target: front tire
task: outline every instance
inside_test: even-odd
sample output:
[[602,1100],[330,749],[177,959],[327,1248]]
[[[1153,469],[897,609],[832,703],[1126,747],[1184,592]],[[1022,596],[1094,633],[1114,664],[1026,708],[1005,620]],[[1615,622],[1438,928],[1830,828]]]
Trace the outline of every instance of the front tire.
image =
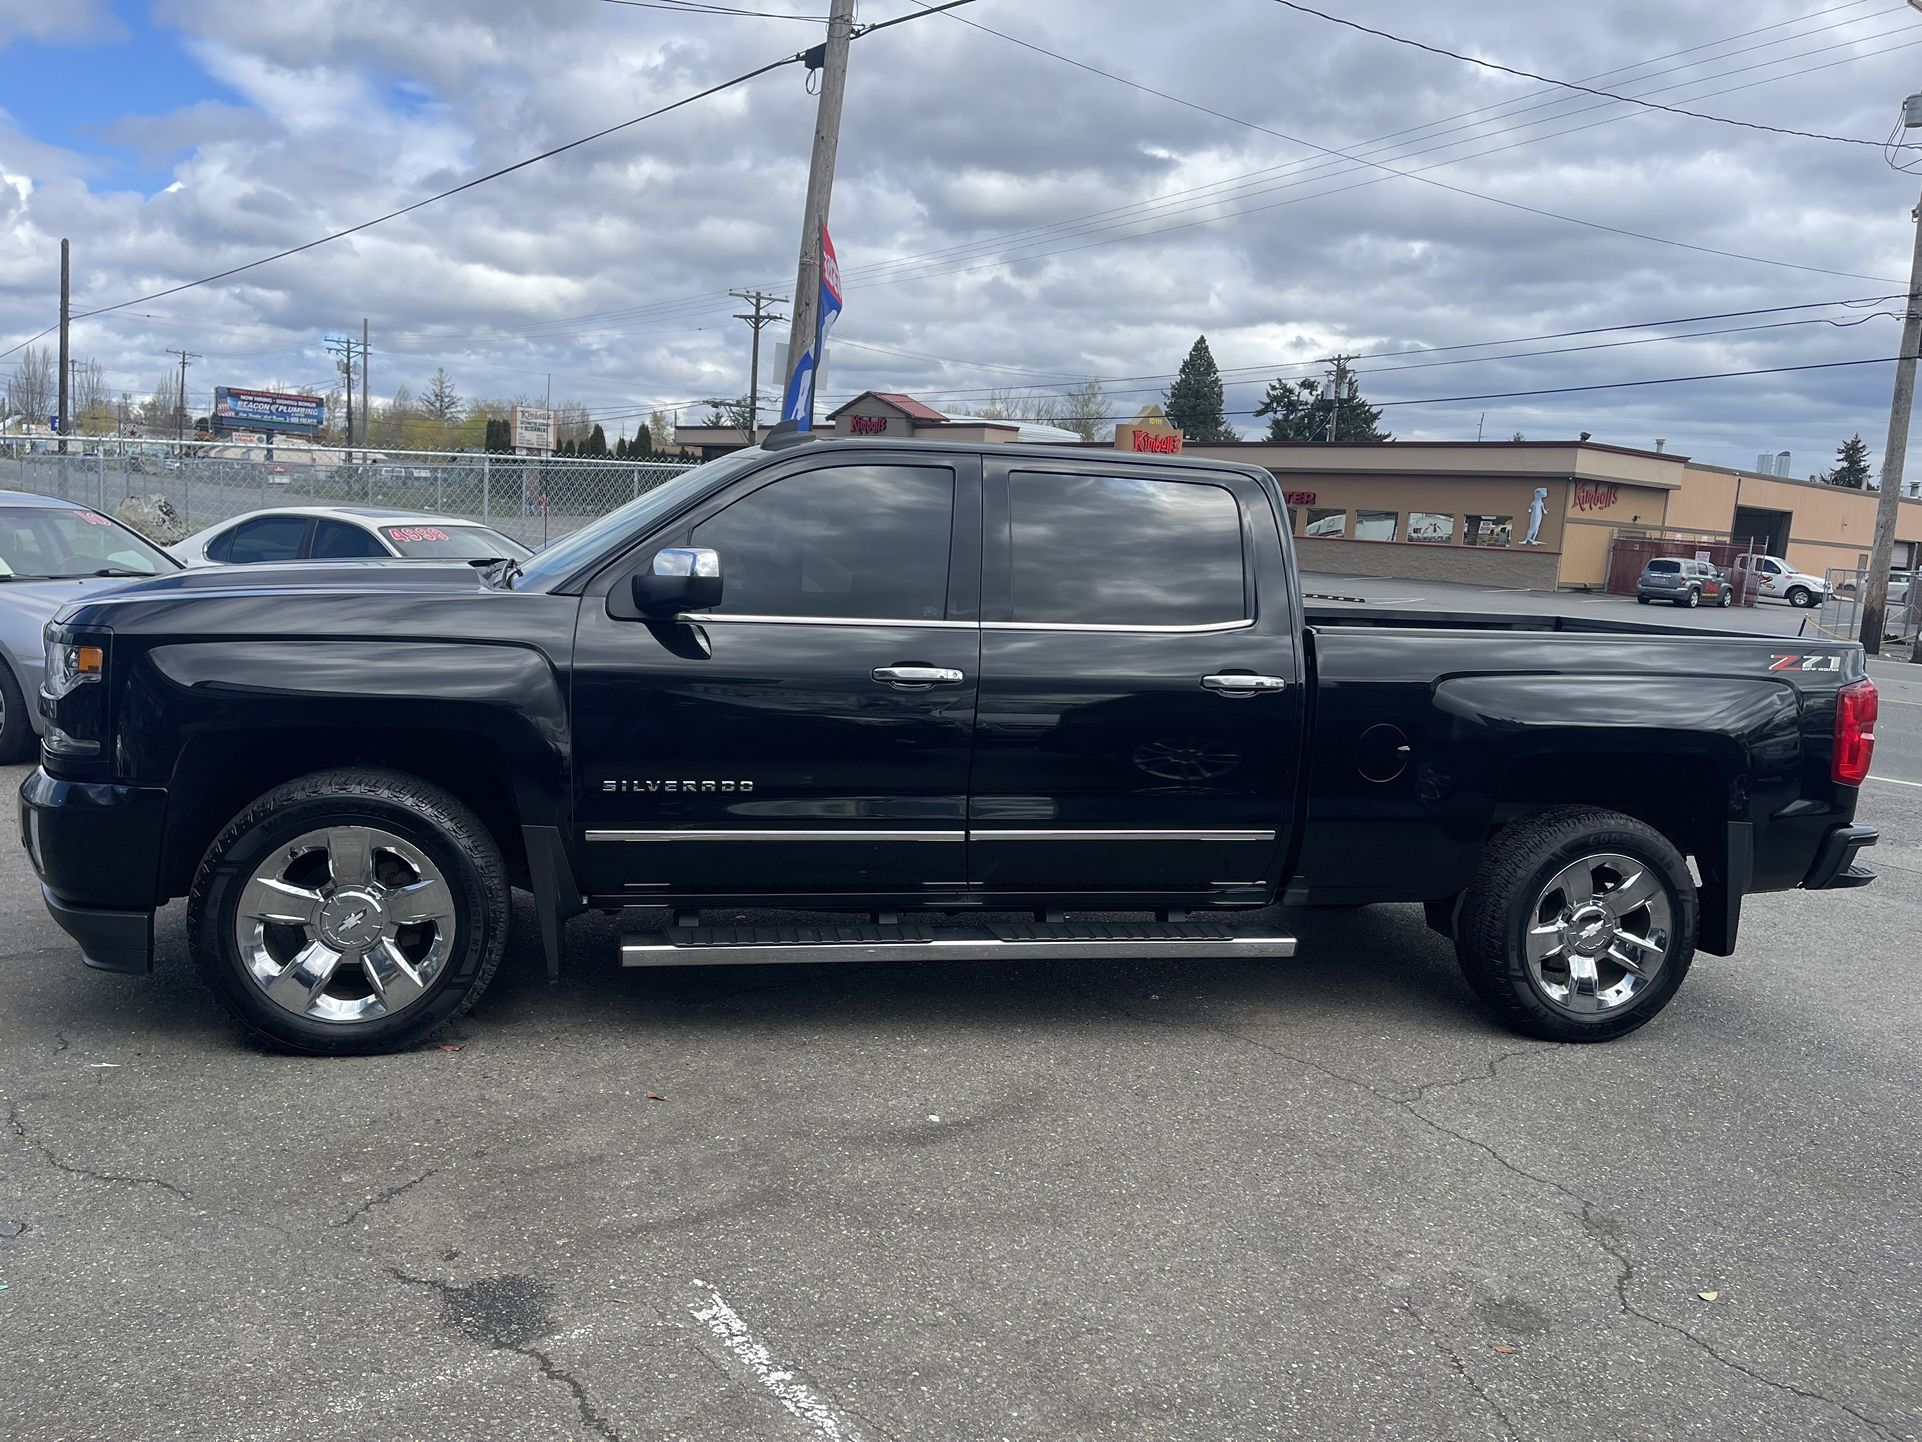
[[11,764],[27,759],[35,742],[35,735],[27,702],[18,681],[9,665],[0,661],[0,764]]
[[194,962],[212,992],[249,1031],[282,1049],[313,1054],[364,1054],[399,1049],[419,1040],[476,1003],[498,967],[507,935],[509,890],[498,846],[474,813],[445,789],[401,772],[345,767],[300,778],[265,793],[226,827],[204,856],[189,897],[188,931]]
[[1729,587],[1725,586],[1719,591],[1717,604],[1720,609],[1728,609],[1732,605],[1733,595]]
[[1699,903],[1683,857],[1662,834],[1639,820],[1598,808],[1565,808],[1525,818],[1505,828],[1490,841],[1476,879],[1464,896],[1456,932],[1459,964],[1471,988],[1506,1024],[1526,1034],[1557,1042],[1596,1042],[1614,1039],[1640,1027],[1662,1010],[1682,983],[1694,956]]

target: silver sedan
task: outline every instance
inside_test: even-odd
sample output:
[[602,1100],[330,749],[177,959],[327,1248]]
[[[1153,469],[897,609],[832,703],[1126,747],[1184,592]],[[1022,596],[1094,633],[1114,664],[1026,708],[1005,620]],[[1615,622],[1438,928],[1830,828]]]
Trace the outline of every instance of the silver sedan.
[[180,563],[117,520],[70,501],[0,490],[0,763],[19,762],[33,746],[42,726],[36,699],[45,671],[44,626],[65,605],[90,593],[125,586],[135,580],[178,572]]

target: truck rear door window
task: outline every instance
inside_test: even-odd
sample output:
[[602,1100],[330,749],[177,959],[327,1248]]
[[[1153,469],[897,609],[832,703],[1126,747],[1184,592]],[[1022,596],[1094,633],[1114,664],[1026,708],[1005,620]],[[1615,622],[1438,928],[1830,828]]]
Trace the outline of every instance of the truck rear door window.
[[1161,626],[1231,623],[1247,619],[1240,509],[1232,493],[1220,485],[1132,476],[1118,477],[1017,472],[1010,475],[1012,621],[1031,623]]

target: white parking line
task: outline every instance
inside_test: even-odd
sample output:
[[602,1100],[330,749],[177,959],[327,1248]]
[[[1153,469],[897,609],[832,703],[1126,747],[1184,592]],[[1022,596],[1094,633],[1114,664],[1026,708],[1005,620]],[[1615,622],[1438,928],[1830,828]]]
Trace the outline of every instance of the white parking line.
[[726,1351],[755,1377],[791,1414],[809,1424],[825,1442],[860,1442],[860,1435],[853,1425],[791,1369],[777,1366],[767,1348],[754,1337],[738,1314],[712,1289],[697,1279],[695,1284],[707,1292],[708,1303],[689,1306],[694,1318],[705,1324]]
[[1922,782],[1910,781],[1894,778],[1871,776],[1866,779],[1870,782],[1888,785],[1894,785],[1922,789]]

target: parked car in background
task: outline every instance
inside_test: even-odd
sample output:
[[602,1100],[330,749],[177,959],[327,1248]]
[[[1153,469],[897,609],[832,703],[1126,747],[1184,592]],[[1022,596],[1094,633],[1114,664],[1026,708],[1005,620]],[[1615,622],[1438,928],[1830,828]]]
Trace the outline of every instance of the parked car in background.
[[[1823,577],[1797,571],[1780,557],[1761,555],[1753,558],[1750,564],[1754,594],[1761,599],[1783,600],[1796,607],[1806,608],[1818,605],[1829,596],[1829,585]],[[1741,562],[1749,562],[1750,558],[1744,557]]]
[[266,509],[232,517],[170,547],[173,557],[188,567],[331,559],[428,558],[465,561],[524,560],[532,555],[531,549],[493,529],[469,520],[389,508],[316,506]]
[[71,501],[8,492],[0,493],[0,764],[25,758],[43,724],[35,702],[45,671],[44,625],[62,608],[93,593],[123,586],[130,580],[178,572],[180,563],[121,523]]
[[1637,584],[1636,599],[1644,605],[1659,600],[1694,609],[1707,601],[1721,608],[1727,608],[1733,603],[1735,586],[1732,579],[1710,563],[1684,558],[1655,558],[1647,562]]

